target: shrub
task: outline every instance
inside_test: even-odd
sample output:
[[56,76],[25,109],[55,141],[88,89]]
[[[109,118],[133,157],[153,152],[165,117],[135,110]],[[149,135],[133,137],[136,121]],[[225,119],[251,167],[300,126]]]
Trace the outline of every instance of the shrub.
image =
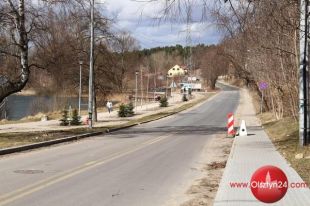
[[183,94],[182,101],[185,101],[183,102],[188,101],[186,94]]
[[160,107],[168,107],[168,101],[167,97],[164,97],[160,99]]
[[72,125],[80,125],[81,124],[80,117],[79,115],[78,117],[78,113],[77,109],[74,109],[72,113],[72,119],[70,123]]
[[60,125],[62,126],[66,126],[69,125],[69,121],[68,118],[69,120],[68,113],[68,112],[65,108],[62,112],[62,119],[60,119],[60,123],[61,121]]
[[132,103],[128,103],[130,104],[121,104],[119,108],[118,115],[120,117],[130,117],[134,115],[134,107]]
[[125,112],[126,108],[126,105],[122,103],[119,108],[118,115],[120,117],[126,117],[126,110]]
[[132,102],[131,102],[127,105],[128,107],[128,112],[129,116],[133,116],[134,114],[134,106]]

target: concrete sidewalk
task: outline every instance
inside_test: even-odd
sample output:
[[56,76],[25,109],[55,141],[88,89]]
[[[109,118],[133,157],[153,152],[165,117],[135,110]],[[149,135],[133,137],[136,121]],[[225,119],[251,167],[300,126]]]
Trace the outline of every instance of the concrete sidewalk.
[[310,205],[310,192],[309,188],[297,189],[289,188],[285,196],[278,202],[271,204],[266,204],[258,201],[252,194],[250,188],[234,188],[230,187],[230,183],[237,182],[242,182],[249,183],[253,173],[259,168],[266,165],[272,165],[281,168],[285,173],[288,179],[289,183],[301,183],[303,181],[296,171],[291,167],[275,148],[271,141],[261,126],[260,122],[256,116],[251,97],[246,89],[241,89],[240,91],[241,95],[240,104],[235,116],[236,116],[239,123],[241,119],[245,120],[247,124],[248,136],[244,137],[236,137],[218,190],[214,203],[215,206],[259,205],[272,205],[295,206],[306,206]]
[[[109,114],[108,112],[102,112],[97,114],[98,122],[94,123],[94,127],[107,127],[117,125],[124,124],[130,121],[146,116],[154,114],[176,108],[188,102],[182,102],[182,94],[174,93],[172,97],[168,99],[169,107],[163,108],[159,108],[159,102],[153,102],[146,104],[141,105],[139,101],[135,110],[136,115],[132,117],[126,118],[122,118],[118,117],[118,111],[116,109]],[[6,124],[0,125],[0,133],[21,132],[47,131],[65,130],[77,128],[87,127],[87,125],[77,126],[60,126],[60,120],[50,120],[48,121],[41,121],[21,123],[10,124]],[[194,101],[202,98],[206,95],[202,93],[193,93]],[[88,116],[82,116],[81,120],[84,121]]]

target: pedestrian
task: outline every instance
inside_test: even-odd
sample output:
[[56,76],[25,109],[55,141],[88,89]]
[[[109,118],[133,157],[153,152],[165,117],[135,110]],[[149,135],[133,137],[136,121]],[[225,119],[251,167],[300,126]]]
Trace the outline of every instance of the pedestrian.
[[111,113],[112,109],[113,106],[111,101],[107,101],[106,107],[107,107],[109,113]]

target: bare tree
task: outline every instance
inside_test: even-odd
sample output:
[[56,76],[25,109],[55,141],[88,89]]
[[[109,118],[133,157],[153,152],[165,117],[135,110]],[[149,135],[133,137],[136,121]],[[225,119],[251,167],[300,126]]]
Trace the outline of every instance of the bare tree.
[[25,1],[22,0],[15,1],[11,0],[0,1],[0,16],[1,20],[0,24],[1,30],[1,36],[5,41],[1,41],[0,50],[1,55],[8,55],[19,59],[19,72],[18,76],[9,78],[8,76],[0,75],[0,102],[2,102],[4,98],[23,89],[28,81],[30,73],[28,58],[29,42],[29,34],[32,30],[34,26],[34,21],[30,22],[26,21]]
[[128,32],[123,31],[115,35],[114,41],[112,43],[112,50],[117,53],[120,57],[119,70],[117,77],[119,81],[118,87],[121,92],[125,89],[125,84],[128,80],[128,78],[126,78],[126,74],[132,65],[128,64],[132,55],[130,53],[139,49],[139,45],[136,39],[131,36],[129,32]]

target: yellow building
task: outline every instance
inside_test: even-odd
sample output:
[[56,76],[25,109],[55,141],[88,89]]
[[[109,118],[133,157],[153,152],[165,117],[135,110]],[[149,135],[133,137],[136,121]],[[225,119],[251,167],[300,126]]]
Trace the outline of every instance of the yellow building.
[[175,66],[168,70],[168,77],[184,76],[185,74],[185,73],[184,69],[179,66],[180,65],[175,65]]

